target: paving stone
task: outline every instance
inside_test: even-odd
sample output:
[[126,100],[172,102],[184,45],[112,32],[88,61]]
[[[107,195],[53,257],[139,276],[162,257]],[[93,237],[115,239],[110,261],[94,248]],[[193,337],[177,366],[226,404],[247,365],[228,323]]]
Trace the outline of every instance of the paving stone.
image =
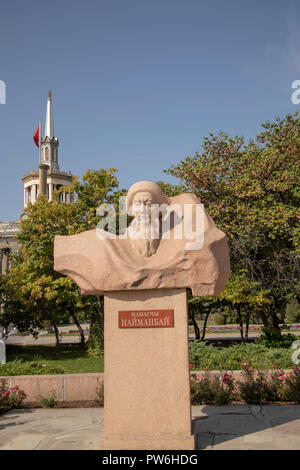
[[36,449],[41,440],[42,440],[47,437],[47,434],[36,433],[32,433],[27,431],[23,433],[16,436],[11,436],[10,442],[6,442],[6,443],[5,447],[0,446],[0,449],[11,450],[29,450]]
[[[243,405],[222,407],[204,406],[197,406],[192,408],[194,420],[194,425],[196,449],[221,450],[300,450],[300,405],[265,405],[261,407]],[[50,450],[73,450],[98,449],[101,436],[103,432],[103,408],[79,408],[77,409],[46,409],[14,410],[0,417],[0,450],[27,450],[31,449]]]

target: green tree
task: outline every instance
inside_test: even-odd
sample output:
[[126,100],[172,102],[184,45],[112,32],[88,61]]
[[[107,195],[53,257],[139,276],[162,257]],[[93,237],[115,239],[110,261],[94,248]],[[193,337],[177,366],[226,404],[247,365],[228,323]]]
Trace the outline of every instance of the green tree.
[[[189,318],[193,324],[195,335],[195,339],[203,341],[205,339],[206,331],[207,324],[209,316],[214,309],[220,305],[220,301],[218,297],[199,297],[193,296],[189,290],[188,297],[188,310]],[[199,327],[197,321],[203,314],[204,320],[202,331]]]
[[[269,296],[269,292],[266,290],[261,290],[259,283],[250,281],[245,272],[237,274],[233,274],[226,283],[225,288],[221,295],[219,297],[219,301],[224,305],[228,306],[236,311],[237,318],[239,323],[241,339],[242,343],[249,340],[249,325],[251,314],[255,313],[257,314],[269,305],[270,301]],[[244,330],[244,323],[245,325],[245,333]]]
[[88,342],[91,347],[91,354],[99,354],[103,349],[103,298],[96,296],[81,296],[78,291],[77,285],[69,278],[54,271],[53,247],[55,235],[70,235],[95,227],[100,218],[96,213],[97,208],[101,203],[108,202],[117,205],[119,195],[125,191],[118,192],[118,181],[114,175],[115,169],[88,170],[83,177],[82,184],[76,178],[72,186],[64,189],[75,193],[75,200],[72,204],[58,202],[56,192],[54,201],[50,202],[42,195],[39,196],[37,202],[26,209],[26,217],[21,222],[21,228],[18,237],[20,244],[20,252],[11,259],[11,268],[7,276],[2,277],[0,284],[0,298],[2,306],[0,323],[4,325],[12,322],[21,330],[28,330],[36,335],[37,329],[42,328],[46,320],[50,321],[56,334],[57,348],[59,344],[58,326],[66,316],[72,317],[79,330],[82,345],[84,341],[84,336],[79,319],[83,312],[91,321],[91,334]]
[[21,221],[21,226],[18,238],[20,245],[19,253],[11,258],[11,268],[8,274],[2,278],[3,292],[1,323],[13,322],[20,330],[28,330],[35,334],[38,329],[44,326],[45,321],[49,321],[53,327],[56,335],[57,347],[59,347],[58,325],[62,323],[64,318],[71,316],[79,329],[82,344],[85,341],[78,317],[80,298],[77,287],[72,280],[53,271],[53,243],[55,235],[67,235],[72,227],[74,216],[74,207],[70,204],[59,203],[58,201],[49,202],[42,194],[34,205],[30,205],[26,211],[27,217]]
[[244,137],[230,137],[223,133],[204,138],[203,151],[187,158],[165,172],[178,178],[179,184],[175,186],[167,185],[170,195],[184,191],[196,193],[220,229],[225,232],[229,240],[232,271],[237,274],[242,270],[250,283],[257,283],[259,291],[268,292],[269,303],[265,302],[260,312],[264,324],[277,332],[286,305],[299,277],[299,213],[300,118],[296,115],[287,115],[284,119],[276,118],[274,122],[266,122],[261,133],[257,135],[256,140],[251,140],[246,145]]
[[[76,213],[76,217],[72,228],[77,232],[94,229],[101,218],[97,214],[97,209],[101,204],[108,203],[114,206],[117,218],[117,234],[118,232],[119,198],[127,193],[125,189],[119,189],[118,181],[115,175],[116,169],[112,168],[108,170],[102,168],[97,171],[93,170],[89,170],[83,175],[82,182],[75,178],[72,186],[61,188],[61,191],[65,191],[73,193],[77,196],[74,206]],[[97,306],[90,315],[90,333],[87,346],[90,355],[98,355],[104,348],[104,301],[103,296],[94,296],[95,302],[97,302]]]

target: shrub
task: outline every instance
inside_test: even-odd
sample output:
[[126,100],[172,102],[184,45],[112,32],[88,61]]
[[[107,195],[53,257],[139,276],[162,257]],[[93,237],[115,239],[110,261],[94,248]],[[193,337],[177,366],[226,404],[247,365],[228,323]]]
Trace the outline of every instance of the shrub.
[[285,381],[288,375],[288,374],[284,373],[283,369],[279,370],[274,370],[271,372],[269,374],[268,390],[267,399],[269,401],[287,401],[289,400],[287,387],[286,386]]
[[238,382],[238,390],[240,398],[248,404],[258,405],[267,400],[268,392],[268,386],[266,374],[264,371],[256,371],[245,363],[243,366],[243,380]]
[[294,367],[291,372],[285,373],[283,369],[269,371],[253,369],[248,363],[242,363],[243,370],[242,379],[236,382],[228,372],[223,373],[213,374],[207,370],[202,375],[191,374],[191,400],[193,405],[206,404],[221,406],[229,403],[233,400],[237,400],[242,401],[250,405],[260,405],[265,402],[284,401],[290,401],[300,405],[300,367]]
[[215,313],[213,317],[213,321],[215,325],[225,325],[226,321],[226,319],[224,315],[220,313]]
[[291,374],[282,375],[283,378],[285,382],[284,384],[286,389],[285,395],[288,400],[291,401],[295,402],[296,404],[300,404],[300,367],[298,366],[299,367],[294,367]]
[[56,394],[55,390],[52,390],[52,393],[46,397],[41,395],[39,395],[36,397],[40,404],[42,408],[53,408],[57,406],[56,395]]
[[190,361],[194,366],[194,370],[203,370],[207,365],[209,370],[238,370],[242,369],[241,363],[248,362],[254,369],[271,369],[273,364],[278,368],[291,368],[293,365],[292,360],[291,351],[285,348],[281,348],[271,349],[262,344],[256,343],[237,344],[227,347],[219,347],[213,346],[201,341],[192,341],[189,346]]
[[19,408],[23,402],[23,400],[27,398],[27,397],[23,390],[20,390],[18,385],[15,385],[15,386],[11,388],[5,389],[6,388],[2,385],[0,388],[0,412],[5,412],[10,410],[14,408]]
[[212,375],[208,370],[205,373],[199,376],[192,374],[191,379],[191,400],[193,405],[202,404],[212,404],[218,406],[222,406],[228,404],[233,398],[233,392],[234,384],[233,379],[227,372],[216,375]]
[[237,313],[235,309],[231,309],[233,308],[227,306],[223,306],[221,310],[218,312],[215,313],[219,313],[224,316],[224,319],[225,323],[223,324],[236,324],[238,321]]
[[274,331],[267,327],[263,327],[262,330],[263,333],[257,341],[257,343],[261,344],[269,348],[290,348],[293,342],[297,340],[297,336],[289,333],[283,334],[280,332],[285,329],[285,330],[290,329],[287,325],[283,325],[279,331]]
[[299,322],[300,320],[300,305],[298,301],[296,300],[293,301],[287,305],[286,310],[286,321],[290,323],[297,322]]

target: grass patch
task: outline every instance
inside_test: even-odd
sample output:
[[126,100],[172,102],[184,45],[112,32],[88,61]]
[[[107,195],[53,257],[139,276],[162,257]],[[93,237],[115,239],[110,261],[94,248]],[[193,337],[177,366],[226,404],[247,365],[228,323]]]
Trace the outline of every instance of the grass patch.
[[0,375],[3,376],[31,375],[61,374],[65,373],[64,372],[64,368],[57,366],[52,366],[48,364],[43,364],[39,362],[35,361],[23,361],[19,359],[14,360],[4,365],[0,365]]
[[6,355],[7,365],[0,365],[0,375],[27,375],[64,373],[68,374],[75,373],[92,373],[103,372],[104,368],[103,357],[89,357],[86,350],[82,348],[78,344],[66,345],[62,344],[59,353],[54,346],[34,345],[7,345],[6,350]]

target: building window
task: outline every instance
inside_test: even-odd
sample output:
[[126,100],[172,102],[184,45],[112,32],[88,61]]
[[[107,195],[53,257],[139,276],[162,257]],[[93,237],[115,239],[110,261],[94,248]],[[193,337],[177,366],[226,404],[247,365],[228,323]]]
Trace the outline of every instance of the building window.
[[48,161],[49,161],[49,149],[47,146],[45,149],[45,160]]

